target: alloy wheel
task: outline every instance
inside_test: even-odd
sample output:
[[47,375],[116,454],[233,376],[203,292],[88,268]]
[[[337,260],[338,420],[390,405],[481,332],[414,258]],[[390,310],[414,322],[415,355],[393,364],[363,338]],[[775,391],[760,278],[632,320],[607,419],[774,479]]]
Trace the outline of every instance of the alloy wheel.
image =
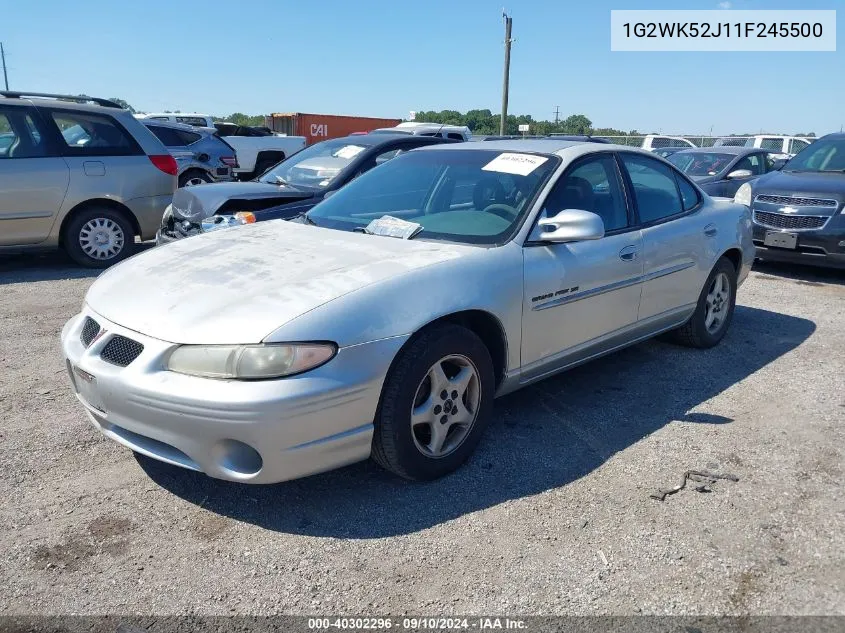
[[720,330],[725,324],[730,308],[731,290],[729,278],[724,272],[720,272],[714,277],[705,300],[706,307],[704,324],[706,329],[710,334],[714,334]]
[[475,423],[481,401],[481,384],[477,369],[471,360],[461,355],[450,355],[442,358],[432,365],[418,386],[411,411],[412,436],[417,449],[424,455],[431,458],[442,458],[454,452],[466,439]]

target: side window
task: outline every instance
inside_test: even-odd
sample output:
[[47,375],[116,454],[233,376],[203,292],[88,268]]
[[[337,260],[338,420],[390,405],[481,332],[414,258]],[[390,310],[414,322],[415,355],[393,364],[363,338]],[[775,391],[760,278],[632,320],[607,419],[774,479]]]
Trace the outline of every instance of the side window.
[[376,166],[381,164],[395,157],[401,153],[402,149],[392,149],[377,155],[374,160]]
[[167,147],[179,147],[184,145],[178,131],[171,128],[151,125],[147,128]]
[[579,162],[557,182],[545,200],[544,211],[547,217],[566,209],[580,209],[595,213],[603,219],[606,231],[614,231],[628,226],[628,218],[625,200],[615,160],[612,155],[602,155]]
[[37,126],[33,114],[21,108],[2,108],[0,112],[0,159],[40,158],[48,156],[45,138]]
[[764,164],[761,154],[751,154],[737,163],[734,167],[732,171],[741,170],[750,170],[755,175],[760,175],[765,173]]
[[688,211],[696,207],[701,201],[700,195],[688,180],[676,172],[675,174],[675,178],[681,195],[684,211]]
[[646,224],[658,221],[672,216],[681,213],[684,208],[678,189],[673,171],[669,167],[658,161],[648,157],[631,154],[622,154],[621,157],[632,183],[640,221]]
[[115,120],[108,116],[81,111],[76,112],[64,111],[48,111],[65,142],[65,154],[69,156],[122,156],[139,155],[143,153],[135,141]]
[[809,145],[809,143],[799,139],[792,139],[790,142],[789,153],[796,154]]
[[760,146],[761,148],[778,152],[782,152],[783,143],[783,139],[771,137],[767,137],[762,139]]
[[207,120],[201,117],[179,116],[176,116],[176,121],[181,123],[198,127],[205,127],[207,124]]
[[445,138],[461,141],[465,140],[464,139],[463,135],[456,133],[448,133]]
[[187,146],[199,141],[202,137],[201,135],[196,133],[182,130],[175,131],[181,140],[181,144]]

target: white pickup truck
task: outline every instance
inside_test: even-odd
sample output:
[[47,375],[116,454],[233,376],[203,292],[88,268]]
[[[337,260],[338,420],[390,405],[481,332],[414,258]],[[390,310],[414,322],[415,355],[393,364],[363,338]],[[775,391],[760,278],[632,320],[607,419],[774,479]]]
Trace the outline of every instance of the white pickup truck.
[[305,137],[280,135],[264,129],[242,126],[227,122],[215,122],[211,116],[197,113],[152,113],[137,115],[136,118],[160,120],[186,124],[198,127],[217,129],[219,135],[235,150],[238,166],[233,170],[236,177],[242,180],[248,180],[261,174],[277,163],[304,148],[306,143]]

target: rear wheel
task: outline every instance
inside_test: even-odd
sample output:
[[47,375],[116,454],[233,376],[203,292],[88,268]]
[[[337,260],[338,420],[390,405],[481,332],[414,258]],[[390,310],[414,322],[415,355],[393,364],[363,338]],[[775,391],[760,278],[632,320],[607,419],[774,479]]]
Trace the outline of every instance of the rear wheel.
[[134,251],[135,245],[134,241],[135,235],[132,225],[125,215],[113,209],[98,207],[91,207],[76,214],[66,225],[62,237],[65,250],[80,265],[91,268],[105,268],[131,255]]
[[189,170],[180,175],[178,179],[178,186],[181,187],[195,186],[212,182],[212,180],[208,174],[204,171],[194,169],[196,170]]
[[716,264],[710,274],[701,292],[696,309],[687,323],[670,334],[674,341],[687,346],[699,348],[709,348],[718,344],[727,332],[735,309],[737,272],[732,262],[723,257]]
[[425,331],[401,352],[385,382],[381,404],[376,418],[372,452],[374,460],[389,471],[407,479],[426,480],[438,478],[458,468],[471,454],[480,440],[491,413],[495,380],[490,354],[478,336],[468,329],[454,325],[442,325]]

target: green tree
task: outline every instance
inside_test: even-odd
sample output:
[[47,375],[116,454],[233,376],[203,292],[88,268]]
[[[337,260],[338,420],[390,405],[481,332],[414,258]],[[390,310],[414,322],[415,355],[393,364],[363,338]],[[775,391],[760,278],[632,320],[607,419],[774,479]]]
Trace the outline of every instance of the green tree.
[[124,109],[128,110],[134,114],[137,112],[128,102],[124,100],[119,98],[111,97],[109,100],[114,102],[121,106]]

